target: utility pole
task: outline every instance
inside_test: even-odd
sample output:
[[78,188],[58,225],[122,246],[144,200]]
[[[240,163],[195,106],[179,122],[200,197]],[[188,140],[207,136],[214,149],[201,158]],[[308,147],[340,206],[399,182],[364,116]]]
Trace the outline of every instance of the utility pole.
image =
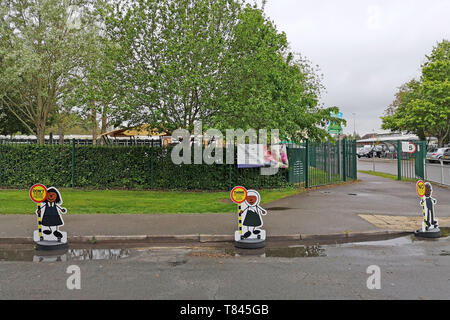
[[356,140],[356,120],[355,115],[357,114],[353,112],[352,114],[354,119],[354,131],[353,135],[355,140]]

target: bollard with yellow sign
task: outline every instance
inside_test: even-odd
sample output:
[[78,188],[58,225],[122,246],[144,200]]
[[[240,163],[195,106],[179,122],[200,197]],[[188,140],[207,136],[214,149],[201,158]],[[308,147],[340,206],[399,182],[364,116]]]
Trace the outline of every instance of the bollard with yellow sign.
[[422,223],[422,228],[413,232],[417,237],[432,238],[437,238],[441,235],[439,227],[438,222],[435,217],[435,205],[438,201],[432,197],[432,185],[428,182],[426,183],[421,180],[419,180],[416,185],[417,193],[420,199],[420,206],[421,204],[423,218]]
[[37,203],[38,228],[39,237],[40,241],[44,240],[42,232],[41,208],[41,203],[46,200],[47,196],[47,190],[45,186],[40,184],[34,184],[30,189],[30,198],[31,198],[33,202]]
[[254,190],[247,190],[243,186],[238,186],[233,188],[230,195],[233,202],[238,205],[238,229],[235,233],[235,246],[239,248],[261,248],[265,246],[265,242],[266,234],[265,230],[262,230],[263,223],[262,216],[267,214],[267,211],[259,206],[260,200],[260,196],[258,192]]
[[[67,247],[67,233],[59,230],[59,227],[65,225],[60,214],[65,214],[67,210],[61,207],[62,201],[61,195],[57,189],[53,187],[47,189],[43,184],[35,184],[30,189],[29,193],[31,200],[37,204],[36,214],[38,218],[38,230],[35,231],[33,238],[36,244],[36,249],[41,250],[45,250],[62,249]],[[43,226],[47,227],[44,231],[42,230]]]

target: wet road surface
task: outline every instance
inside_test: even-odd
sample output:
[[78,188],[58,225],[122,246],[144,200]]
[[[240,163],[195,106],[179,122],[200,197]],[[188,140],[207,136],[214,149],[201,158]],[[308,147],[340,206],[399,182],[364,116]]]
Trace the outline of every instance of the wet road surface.
[[[0,247],[0,299],[450,299],[450,241],[448,237],[435,240],[418,240],[412,236],[408,236],[391,240],[330,245],[322,245],[278,247],[270,246],[260,250],[239,250],[228,244],[216,248],[206,247],[98,248],[71,248],[66,251],[53,253],[37,251],[29,247]],[[369,275],[366,271],[370,265],[378,265],[381,271],[381,289],[369,290],[366,284]],[[68,290],[66,283],[71,274],[67,273],[67,268],[72,265],[79,266],[81,274],[81,290]]]

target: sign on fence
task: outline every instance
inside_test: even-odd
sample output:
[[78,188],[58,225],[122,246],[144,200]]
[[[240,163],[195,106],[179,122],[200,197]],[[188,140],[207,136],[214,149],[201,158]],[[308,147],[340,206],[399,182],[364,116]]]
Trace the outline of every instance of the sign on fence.
[[410,142],[402,142],[402,152],[411,153],[411,154],[416,152],[417,148],[417,147],[414,143]]

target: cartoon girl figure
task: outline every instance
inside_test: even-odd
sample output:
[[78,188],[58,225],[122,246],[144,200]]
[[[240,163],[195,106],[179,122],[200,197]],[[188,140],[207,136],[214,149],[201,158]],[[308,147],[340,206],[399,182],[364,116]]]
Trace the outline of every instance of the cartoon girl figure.
[[[248,238],[253,234],[257,236],[261,233],[260,229],[263,225],[262,215],[266,215],[268,211],[259,206],[260,200],[260,196],[258,192],[254,190],[248,190],[247,196],[245,202],[247,206],[242,212],[246,214],[243,223],[243,225],[247,227],[247,232],[242,236],[242,240]],[[250,228],[252,227],[254,228],[251,231]]]
[[[63,203],[62,198],[58,190],[54,187],[50,187],[47,191],[47,198],[44,202],[42,207],[38,208],[36,213],[40,214],[42,209],[44,209],[42,225],[49,228],[43,231],[44,235],[49,235],[53,234],[59,241],[63,236],[61,232],[59,232],[58,228],[64,225],[61,215],[66,213],[68,211],[60,206]],[[55,230],[51,229],[55,226]]]
[[436,228],[438,227],[438,223],[435,219],[434,205],[438,202],[437,201],[436,199],[432,197],[432,185],[428,182],[426,183],[425,184],[425,198],[421,200],[421,204],[424,208],[424,221],[426,225],[425,230],[426,228],[427,232],[432,225]]

